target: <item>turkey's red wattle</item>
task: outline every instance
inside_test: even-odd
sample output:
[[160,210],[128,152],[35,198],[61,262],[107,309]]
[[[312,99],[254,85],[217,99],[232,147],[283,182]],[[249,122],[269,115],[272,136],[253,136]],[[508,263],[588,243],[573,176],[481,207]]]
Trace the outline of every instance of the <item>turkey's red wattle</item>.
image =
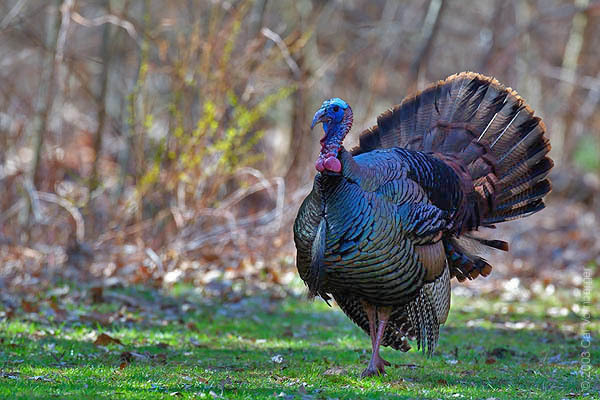
[[337,173],[341,172],[341,163],[334,153],[330,153],[326,154],[321,154],[317,160],[315,164],[315,168],[320,172],[327,170],[328,171]]
[[326,158],[324,162],[324,166],[327,170],[338,173],[341,172],[341,164],[338,158],[334,156],[329,156],[331,157]]
[[316,167],[317,171],[322,172],[325,170],[324,164],[324,160],[320,157],[319,157],[316,162],[315,165],[315,169]]

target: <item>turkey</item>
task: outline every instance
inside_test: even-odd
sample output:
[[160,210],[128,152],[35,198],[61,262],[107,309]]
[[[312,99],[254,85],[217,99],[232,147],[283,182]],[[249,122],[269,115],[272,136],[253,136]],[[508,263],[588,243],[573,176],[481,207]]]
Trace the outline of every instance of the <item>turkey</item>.
[[321,150],[315,164],[317,171],[312,190],[300,207],[294,225],[294,239],[297,251],[297,268],[312,297],[318,296],[328,302],[332,297],[347,316],[371,337],[372,357],[362,377],[385,373],[384,367],[390,364],[379,355],[380,345],[408,352],[410,340],[415,340],[419,349],[430,355],[435,349],[439,335],[439,328],[446,320],[450,306],[450,280],[455,277],[459,281],[489,275],[492,268],[481,255],[485,247],[508,251],[507,242],[482,238],[476,232],[480,226],[493,228],[494,224],[530,215],[544,208],[543,197],[552,189],[547,176],[554,163],[547,155],[551,148],[542,122],[514,90],[503,86],[495,79],[471,72],[463,72],[436,83],[379,116],[377,124],[360,135],[359,146],[348,152],[341,144],[353,125],[352,107],[338,97],[326,100],[315,114],[311,129],[321,122],[325,133],[321,141]]

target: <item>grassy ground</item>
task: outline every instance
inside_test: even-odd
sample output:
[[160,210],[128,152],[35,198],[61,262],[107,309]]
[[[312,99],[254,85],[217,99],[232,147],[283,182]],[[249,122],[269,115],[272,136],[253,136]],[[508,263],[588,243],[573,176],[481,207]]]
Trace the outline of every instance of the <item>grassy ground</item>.
[[[600,398],[600,348],[592,341],[590,376],[581,373],[581,318],[568,308],[578,300],[570,293],[555,293],[525,302],[455,296],[449,321],[442,330],[439,346],[432,358],[426,358],[414,349],[405,354],[385,348],[382,355],[393,363],[385,376],[362,380],[358,378],[369,358],[370,340],[336,308],[331,309],[321,302],[311,302],[289,296],[282,300],[259,297],[222,304],[206,300],[183,287],[168,293],[143,289],[110,289],[100,293],[66,286],[41,295],[36,303],[23,302],[16,311],[5,311],[0,327],[0,398],[103,398],[152,399],[166,398],[245,399],[268,398],[301,399],[413,398],[516,399]],[[600,331],[597,306],[590,327],[595,341]]]

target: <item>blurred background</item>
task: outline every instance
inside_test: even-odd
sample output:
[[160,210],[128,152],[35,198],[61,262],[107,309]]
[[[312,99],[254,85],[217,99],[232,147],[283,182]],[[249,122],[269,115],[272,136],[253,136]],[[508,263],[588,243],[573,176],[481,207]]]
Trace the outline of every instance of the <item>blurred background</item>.
[[510,290],[518,294],[561,286],[581,287],[584,266],[599,271],[600,251],[600,2],[588,0],[469,1],[321,0],[211,0],[162,1],[150,0],[50,0],[46,1],[3,0],[0,7],[0,291],[29,292],[64,281],[144,284],[159,287],[182,283],[230,300],[270,286],[283,292],[295,275],[295,252],[290,228],[300,202],[311,187],[320,134],[309,129],[313,113],[324,99],[336,96],[350,102],[355,114],[355,126],[345,145],[352,148],[361,130],[374,124],[377,115],[428,83],[467,69],[486,74],[517,90],[546,122],[556,164],[551,176],[554,187],[545,210],[532,217],[499,227],[495,235],[511,242],[511,254],[490,254],[495,267],[493,276],[462,285],[470,290]]

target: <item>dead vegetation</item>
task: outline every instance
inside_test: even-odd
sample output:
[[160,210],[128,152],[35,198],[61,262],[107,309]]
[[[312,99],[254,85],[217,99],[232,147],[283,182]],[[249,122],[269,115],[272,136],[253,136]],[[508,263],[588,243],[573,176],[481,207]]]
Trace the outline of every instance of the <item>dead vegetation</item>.
[[[38,3],[14,0],[0,6],[1,65],[0,88],[0,288],[27,294],[65,279],[81,282],[125,282],[160,286],[183,282],[206,288],[206,292],[238,298],[239,293],[287,284],[295,272],[290,225],[300,201],[309,189],[317,138],[308,131],[311,113],[324,97],[339,96],[353,101],[358,129],[371,125],[375,116],[410,91],[460,70],[478,70],[519,89],[547,124],[557,165],[552,178],[556,185],[547,210],[529,219],[498,227],[513,246],[510,255],[491,255],[496,275],[579,287],[582,266],[600,264],[598,220],[600,103],[599,47],[600,5],[596,2],[485,1],[470,5],[433,0],[399,5],[392,1],[325,2],[306,0],[288,3],[263,0],[168,2],[95,2],[67,0]],[[504,279],[487,279],[480,287],[494,290]]]

